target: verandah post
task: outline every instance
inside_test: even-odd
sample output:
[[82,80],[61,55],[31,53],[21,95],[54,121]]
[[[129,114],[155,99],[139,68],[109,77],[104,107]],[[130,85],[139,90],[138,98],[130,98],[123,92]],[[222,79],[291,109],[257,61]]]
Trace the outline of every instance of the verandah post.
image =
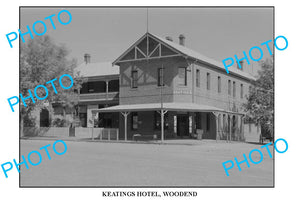
[[94,140],[94,120],[95,118],[94,117],[95,115],[92,111],[92,140]]
[[164,111],[165,110],[161,109],[161,114],[160,112],[161,116],[161,142],[163,142],[164,138]]
[[127,141],[127,117],[130,112],[121,112],[121,113],[124,117],[124,132],[125,130],[124,135],[124,140]]
[[231,116],[232,118],[231,114],[227,115],[229,116],[229,140],[231,143],[231,139],[232,135],[231,137],[232,127],[232,120]]
[[219,113],[217,112],[211,112],[214,114],[216,121],[216,143],[219,138],[219,127],[220,129],[219,124]]

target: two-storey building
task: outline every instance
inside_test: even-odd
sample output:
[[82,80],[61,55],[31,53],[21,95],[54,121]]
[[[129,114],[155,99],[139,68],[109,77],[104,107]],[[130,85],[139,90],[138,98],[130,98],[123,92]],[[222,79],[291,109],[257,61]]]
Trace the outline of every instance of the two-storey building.
[[80,121],[80,127],[93,127],[114,128],[118,128],[119,113],[102,113],[93,118],[91,110],[103,108],[112,106],[119,105],[119,66],[112,66],[112,62],[91,63],[90,56],[89,54],[84,54],[84,62],[77,67],[76,70],[83,79],[83,84],[82,84],[79,96],[78,112]]
[[50,136],[74,136],[86,138],[91,137],[91,129],[95,127],[99,129],[105,129],[109,128],[114,129],[119,128],[119,113],[115,112],[109,113],[101,113],[93,118],[91,110],[96,109],[119,105],[119,66],[113,66],[111,62],[91,63],[91,58],[89,54],[84,54],[84,62],[75,68],[75,74],[80,76],[83,81],[80,91],[78,91],[78,103],[74,108],[67,105],[62,101],[59,102],[45,103],[45,108],[37,109],[31,114],[35,119],[36,125],[33,127],[28,127],[26,126],[22,132],[24,136],[33,136],[37,135]]
[[223,64],[202,55],[186,47],[184,34],[179,36],[179,44],[175,43],[169,36],[165,39],[147,32],[113,62],[113,65],[119,66],[119,105],[98,109],[92,109],[93,114],[101,116],[110,113],[120,113],[119,122],[120,138],[131,139],[135,136],[159,138],[200,138],[213,139],[259,141],[260,128],[250,123],[245,125],[244,119],[245,115],[242,107],[251,86],[251,82],[255,79],[251,74],[240,69],[233,68],[229,69],[230,73],[226,73]]

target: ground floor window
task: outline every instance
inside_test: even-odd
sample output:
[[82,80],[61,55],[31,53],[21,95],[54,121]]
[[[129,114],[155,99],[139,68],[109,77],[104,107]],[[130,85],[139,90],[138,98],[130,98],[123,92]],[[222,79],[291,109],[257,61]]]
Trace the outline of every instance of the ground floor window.
[[131,129],[133,130],[137,130],[138,128],[138,113],[136,112],[132,112],[131,115]]
[[63,116],[64,114],[64,110],[62,106],[60,105],[54,105],[53,108],[53,114],[55,115],[59,115]]
[[87,127],[87,105],[80,105],[77,107],[79,118],[79,126],[82,127]]
[[236,118],[237,117],[233,116],[232,121],[232,132],[235,133],[236,131],[236,122],[237,124]]
[[82,127],[87,127],[87,113],[79,113],[80,125]]

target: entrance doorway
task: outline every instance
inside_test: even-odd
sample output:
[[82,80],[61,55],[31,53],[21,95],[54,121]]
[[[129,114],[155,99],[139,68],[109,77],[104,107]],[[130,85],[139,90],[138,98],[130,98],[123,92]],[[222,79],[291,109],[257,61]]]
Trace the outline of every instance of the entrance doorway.
[[40,127],[49,127],[49,122],[50,124],[49,119],[49,111],[46,109],[42,109],[40,113]]
[[189,119],[188,115],[177,115],[177,136],[183,137],[188,136],[189,136]]

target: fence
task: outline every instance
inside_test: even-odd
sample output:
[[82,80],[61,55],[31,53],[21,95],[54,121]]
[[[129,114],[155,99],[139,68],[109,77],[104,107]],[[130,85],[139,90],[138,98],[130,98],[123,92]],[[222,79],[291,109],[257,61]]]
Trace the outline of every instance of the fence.
[[39,127],[41,128],[33,127],[24,127],[22,136],[29,137],[41,136],[50,137],[70,137],[74,136],[77,138],[85,138],[90,139],[90,138],[94,139],[95,138],[101,140],[119,140],[119,129],[117,128],[103,128],[81,127],[76,127],[73,129],[73,133],[72,135],[69,127]]
[[[119,140],[119,129],[117,128],[100,128],[99,134],[97,131],[96,134],[94,133],[92,133],[92,139],[94,139],[94,134],[96,139],[99,138],[99,140]],[[94,130],[95,132],[95,127]]]

